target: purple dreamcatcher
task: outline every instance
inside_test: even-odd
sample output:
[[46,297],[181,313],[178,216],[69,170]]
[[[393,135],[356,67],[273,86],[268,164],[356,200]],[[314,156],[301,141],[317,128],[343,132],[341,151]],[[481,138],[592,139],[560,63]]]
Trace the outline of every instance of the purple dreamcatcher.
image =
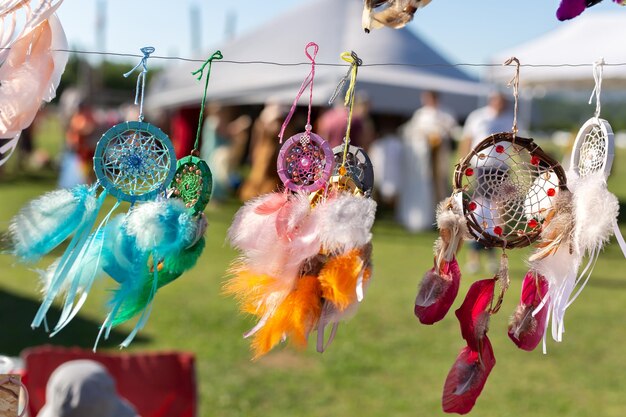
[[[280,143],[282,144],[277,161],[277,169],[279,177],[287,189],[294,191],[303,191],[307,193],[312,193],[324,187],[330,178],[332,171],[334,155],[330,145],[320,136],[312,132],[311,120],[312,95],[315,72],[315,60],[319,47],[314,42],[310,42],[305,48],[305,54],[312,64],[310,73],[304,80],[279,133]],[[283,143],[284,132],[295,111],[297,103],[308,86],[309,90],[309,101],[307,119],[305,131],[292,136]],[[311,46],[314,53],[308,53]]]

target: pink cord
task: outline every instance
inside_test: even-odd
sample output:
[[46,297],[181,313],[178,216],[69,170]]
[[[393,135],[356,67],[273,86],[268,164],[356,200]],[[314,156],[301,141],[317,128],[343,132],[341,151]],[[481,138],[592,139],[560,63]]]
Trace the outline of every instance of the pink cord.
[[[307,87],[309,87],[310,93],[307,119],[307,123],[305,128],[307,132],[310,132],[312,127],[310,123],[312,103],[313,85],[315,73],[315,58],[320,47],[314,42],[309,42],[305,48],[305,54],[312,64],[310,72],[304,80],[288,114],[286,117],[279,134],[280,141],[281,145],[283,141],[284,132],[294,113],[298,102]],[[313,51],[312,55],[308,52],[309,47],[313,47]]]

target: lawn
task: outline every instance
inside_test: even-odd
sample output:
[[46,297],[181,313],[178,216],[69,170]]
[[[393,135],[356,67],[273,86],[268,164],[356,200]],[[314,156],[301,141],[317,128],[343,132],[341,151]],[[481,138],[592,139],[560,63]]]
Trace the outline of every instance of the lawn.
[[[284,345],[257,362],[251,362],[247,342],[240,336],[253,322],[237,313],[236,303],[219,293],[225,270],[235,254],[225,241],[225,233],[238,206],[234,203],[208,210],[207,246],[198,267],[159,292],[148,324],[128,350],[182,350],[196,353],[200,396],[200,416],[302,417],[341,416],[442,416],[440,400],[442,386],[449,369],[463,344],[456,319],[451,313],[437,326],[421,326],[412,312],[417,285],[424,271],[431,267],[431,247],[436,233],[407,234],[384,213],[374,227],[375,277],[357,315],[341,327],[333,345],[322,355],[315,353],[313,344],[303,352]],[[529,353],[518,350],[506,335],[508,317],[518,300],[526,250],[510,252],[512,285],[500,313],[492,318],[490,335],[498,361],[472,414],[476,416],[624,416],[626,412],[626,331],[623,326],[626,301],[625,261],[613,240],[599,259],[592,280],[566,316],[567,331],[561,344],[549,340],[547,356],[538,351]],[[15,264],[10,256],[0,255],[0,316],[2,320],[1,353],[15,355],[28,346],[45,343],[91,347],[105,314],[103,308],[111,281],[99,283],[78,318],[55,338],[49,339],[42,329],[31,331],[30,323],[38,306],[36,272]],[[53,177],[44,175],[0,180],[0,230],[6,230],[10,218],[28,200],[54,187]],[[626,166],[618,165],[626,159],[624,151],[617,158],[610,187],[621,199],[623,209],[626,201]],[[114,349],[132,327],[122,326],[101,349]],[[471,282],[488,275],[465,275],[455,309]]]

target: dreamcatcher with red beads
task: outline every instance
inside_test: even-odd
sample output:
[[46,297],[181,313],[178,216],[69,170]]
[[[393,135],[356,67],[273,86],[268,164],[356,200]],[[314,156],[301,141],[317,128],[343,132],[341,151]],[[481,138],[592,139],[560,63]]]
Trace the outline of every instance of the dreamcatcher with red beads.
[[[461,274],[456,255],[465,238],[471,238],[487,248],[500,248],[502,252],[499,270],[493,277],[477,281],[471,285],[462,304],[455,312],[460,324],[461,334],[466,343],[449,372],[443,389],[442,404],[444,411],[465,414],[472,409],[486,382],[488,376],[495,365],[495,357],[491,343],[487,335],[490,317],[499,311],[509,283],[507,250],[526,247],[537,241],[541,242],[563,210],[562,204],[563,196],[569,194],[565,172],[558,162],[545,153],[532,139],[518,136],[517,119],[519,75],[519,61],[513,57],[504,64],[516,64],[516,74],[512,82],[514,88],[515,110],[512,131],[497,133],[488,137],[478,144],[461,161],[455,169],[453,195],[439,204],[436,217],[440,236],[434,246],[434,267],[423,276],[413,310],[423,324],[432,324],[443,319],[454,302],[459,289]],[[534,349],[543,336],[548,308],[539,309],[548,301],[549,281],[533,267],[523,279],[521,301],[510,321],[509,336],[518,347],[527,350]]]

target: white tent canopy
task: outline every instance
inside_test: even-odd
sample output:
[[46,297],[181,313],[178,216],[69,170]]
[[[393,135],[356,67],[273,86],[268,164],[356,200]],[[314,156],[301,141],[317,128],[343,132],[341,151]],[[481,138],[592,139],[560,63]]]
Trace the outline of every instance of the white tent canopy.
[[[522,67],[521,84],[543,86],[548,89],[556,89],[575,86],[589,88],[594,86],[592,64],[602,58],[608,65],[604,67],[604,80],[609,86],[626,85],[626,66],[613,66],[609,64],[626,63],[626,49],[620,41],[626,37],[626,16],[622,13],[586,13],[571,21],[563,22],[558,29],[498,54],[491,58],[492,63],[500,63],[512,56],[516,57],[524,64],[556,65],[548,67]],[[495,82],[508,82],[514,71],[509,67],[497,67],[490,67],[486,79]],[[583,64],[583,66],[555,66],[561,64]]]
[[[284,63],[302,63],[308,61],[304,54],[304,46],[312,40],[320,46],[316,62],[341,64],[340,53],[347,50],[356,51],[365,64],[396,63],[400,66],[364,66],[359,69],[357,91],[364,91],[371,100],[374,111],[407,115],[419,107],[419,92],[427,89],[441,91],[442,103],[463,116],[476,107],[477,97],[486,94],[487,87],[455,67],[451,67],[443,57],[407,29],[395,30],[384,28],[366,35],[361,27],[362,0],[313,0],[220,47],[225,60],[213,62],[208,99],[220,101],[226,104],[260,104],[270,100],[289,103],[293,100],[302,81],[309,72],[309,65],[280,66],[261,64],[243,64],[225,61],[270,61]],[[146,103],[151,108],[169,108],[200,103],[203,83],[198,82],[190,73],[201,65],[197,63],[187,63],[169,68],[153,81]],[[317,65],[313,104],[322,105],[327,102],[339,80],[344,76],[349,67]],[[306,104],[304,97],[299,104]]]

